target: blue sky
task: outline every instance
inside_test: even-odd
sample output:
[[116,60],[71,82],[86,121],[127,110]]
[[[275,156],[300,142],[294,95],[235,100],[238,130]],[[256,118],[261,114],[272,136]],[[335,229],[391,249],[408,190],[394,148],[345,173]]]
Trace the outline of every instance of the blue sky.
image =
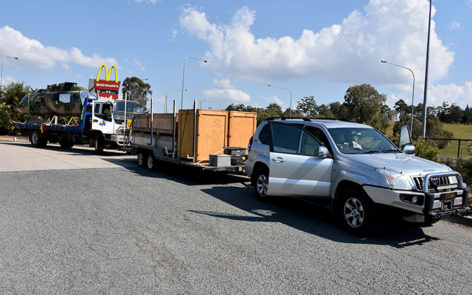
[[[101,64],[117,64],[120,81],[131,75],[149,79],[158,111],[163,109],[162,103],[165,92],[180,103],[183,61],[189,56],[208,60],[208,64],[188,59],[185,76],[186,88],[184,108],[189,108],[194,98],[203,101],[203,107],[221,108],[233,102],[261,106],[277,101],[284,108],[289,107],[289,93],[282,89],[265,87],[266,83],[290,89],[293,94],[293,103],[305,96],[314,96],[318,103],[342,101],[347,87],[368,82],[386,96],[391,107],[399,97],[411,102],[411,74],[406,70],[380,63],[381,59],[412,68],[416,77],[415,103],[423,99],[427,22],[429,1],[423,0],[386,0],[280,1],[274,0],[240,1],[115,0],[101,1],[2,1],[2,16],[0,20],[0,57],[4,61],[3,82],[22,81],[36,89],[63,81],[74,81],[84,86],[88,85],[88,79],[95,77]],[[440,105],[445,100],[464,106],[472,103],[472,60],[469,55],[472,50],[472,0],[435,0],[428,91],[428,104]],[[18,56],[18,61],[5,56]]]

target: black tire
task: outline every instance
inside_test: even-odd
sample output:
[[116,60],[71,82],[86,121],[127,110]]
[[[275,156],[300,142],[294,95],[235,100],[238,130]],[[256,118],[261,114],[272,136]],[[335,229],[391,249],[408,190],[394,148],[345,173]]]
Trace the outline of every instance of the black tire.
[[269,197],[268,198],[267,192],[269,181],[269,174],[267,169],[265,168],[258,168],[254,173],[252,179],[254,187],[254,192],[256,196],[257,199],[261,201],[267,201]]
[[145,166],[146,154],[146,153],[141,150],[139,150],[137,154],[137,163],[139,167],[143,167]]
[[40,132],[37,130],[33,130],[30,135],[29,140],[30,142],[33,147],[40,147],[42,143],[42,138]]
[[337,208],[340,222],[346,231],[357,236],[364,237],[373,233],[377,224],[378,218],[374,204],[360,189],[351,188],[346,190],[343,192]]
[[95,137],[95,143],[94,145],[95,149],[95,153],[98,154],[102,154],[104,149],[104,140],[102,135],[98,134]]
[[156,161],[153,155],[151,154],[153,153],[149,153],[146,158],[146,168],[150,170],[154,170],[156,166]]

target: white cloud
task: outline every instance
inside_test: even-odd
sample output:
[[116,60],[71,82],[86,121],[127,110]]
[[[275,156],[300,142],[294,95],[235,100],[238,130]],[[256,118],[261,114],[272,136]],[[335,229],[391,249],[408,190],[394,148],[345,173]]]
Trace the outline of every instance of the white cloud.
[[450,29],[453,30],[460,30],[462,27],[460,23],[455,20],[454,21],[453,20],[449,26]]
[[174,29],[172,29],[172,36],[171,40],[173,40],[177,37],[178,33],[178,30]]
[[270,104],[271,103],[276,103],[281,106],[285,105],[284,104],[284,102],[276,96],[272,96],[274,97],[267,98],[264,100]]
[[139,67],[141,71],[145,71],[146,69],[142,64],[141,62],[135,59],[134,61],[135,65]]
[[159,1],[157,0],[134,0],[135,2],[140,3],[148,3],[155,4]]
[[0,55],[13,56],[17,56],[23,65],[29,66],[40,69],[50,69],[58,64],[66,68],[73,64],[96,68],[102,64],[111,65],[118,65],[116,60],[112,58],[104,58],[95,54],[91,56],[85,56],[80,49],[74,47],[68,50],[50,46],[45,46],[37,40],[26,37],[20,32],[8,26],[4,26],[3,28],[0,28]]
[[212,81],[217,88],[206,90],[203,91],[204,96],[210,100],[217,101],[243,103],[248,103],[250,100],[250,95],[240,90],[234,88],[229,79],[224,79],[218,80],[216,79]]
[[[230,73],[242,78],[259,81],[276,81],[308,77],[321,78],[329,81],[349,83],[398,84],[409,85],[409,73],[379,63],[379,59],[386,59],[391,62],[411,67],[417,76],[417,82],[421,83],[424,76],[427,29],[427,22],[429,10],[429,2],[425,0],[412,1],[408,0],[371,0],[362,11],[353,11],[339,24],[334,24],[317,32],[309,29],[303,30],[298,38],[290,36],[275,38],[269,36],[257,37],[250,30],[256,18],[255,12],[246,7],[241,8],[234,16],[231,24],[221,24],[211,23],[204,12],[193,8],[185,8],[180,18],[180,25],[190,34],[209,43],[209,48],[205,57],[210,60],[209,66],[219,69],[227,69]],[[453,54],[440,40],[434,30],[435,24],[433,20],[432,24],[429,81],[434,81],[444,77],[453,61]]]
[[17,82],[13,77],[7,76],[3,76],[2,85],[5,86],[11,83]]
[[444,101],[451,103],[455,103],[461,106],[472,105],[472,82],[465,82],[464,85],[458,85],[453,83],[442,85],[433,85],[429,88],[430,92],[428,96],[428,104],[440,105]]

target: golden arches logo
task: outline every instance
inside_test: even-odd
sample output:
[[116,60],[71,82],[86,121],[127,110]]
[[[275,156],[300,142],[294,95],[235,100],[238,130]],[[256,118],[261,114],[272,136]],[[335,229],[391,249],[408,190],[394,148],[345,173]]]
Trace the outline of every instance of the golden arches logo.
[[106,66],[103,64],[102,64],[99,69],[97,74],[96,81],[99,81],[100,79],[102,69],[106,70],[105,71],[105,78],[107,82],[108,80],[109,82],[112,69],[114,69],[115,75],[115,82],[118,83],[119,81],[116,67],[113,65],[110,67],[108,71],[107,70]]

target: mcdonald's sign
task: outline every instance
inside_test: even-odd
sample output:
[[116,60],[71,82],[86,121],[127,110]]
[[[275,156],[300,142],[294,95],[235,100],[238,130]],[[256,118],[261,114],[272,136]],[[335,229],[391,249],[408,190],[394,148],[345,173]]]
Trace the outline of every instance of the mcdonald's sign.
[[[116,67],[113,65],[107,70],[106,66],[103,63],[99,68],[96,79],[94,81],[94,88],[98,95],[98,97],[109,98],[117,99],[121,82],[119,81]],[[114,70],[115,76],[114,80],[110,81],[110,77],[112,70]],[[102,69],[106,70],[105,71],[105,79],[100,79]]]

